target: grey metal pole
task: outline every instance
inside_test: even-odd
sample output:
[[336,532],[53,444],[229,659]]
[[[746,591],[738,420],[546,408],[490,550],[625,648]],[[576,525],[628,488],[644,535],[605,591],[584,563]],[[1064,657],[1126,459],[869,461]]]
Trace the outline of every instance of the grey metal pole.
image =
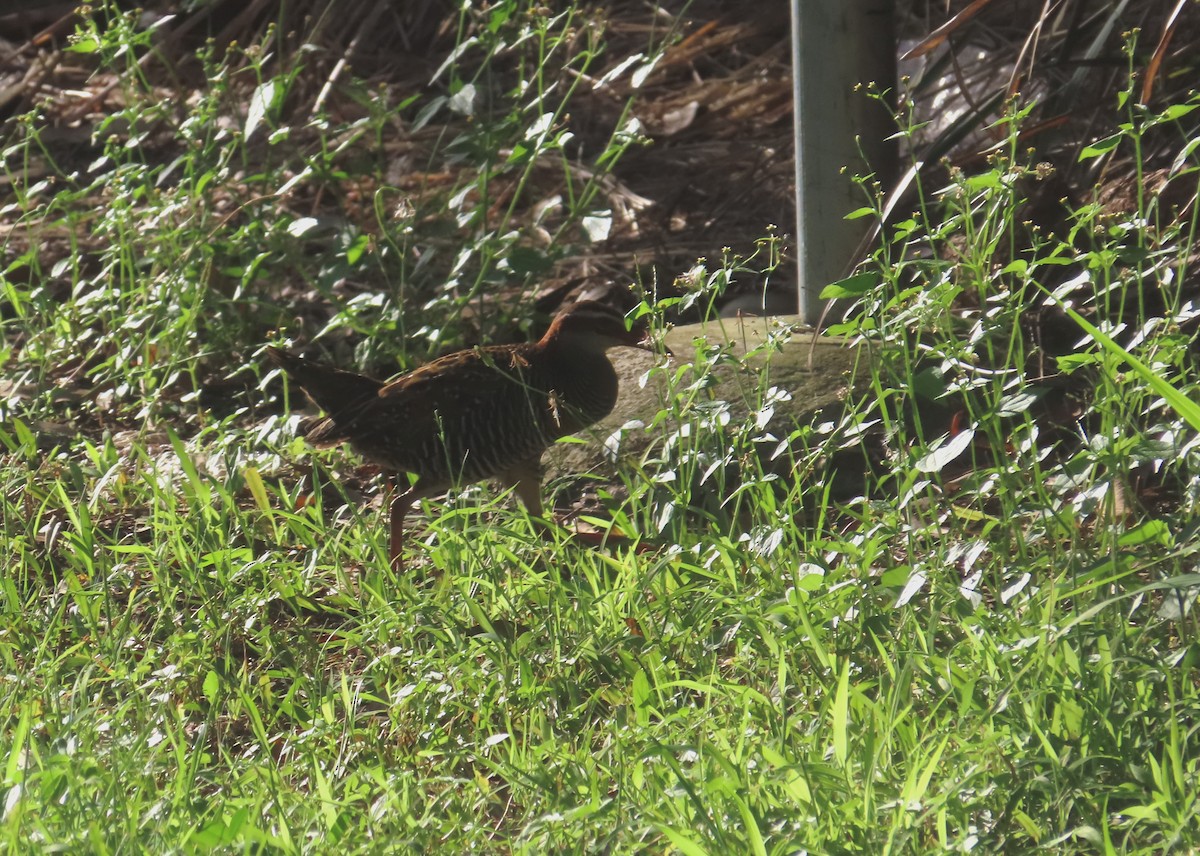
[[819,294],[826,285],[843,277],[870,220],[846,221],[844,215],[866,204],[866,198],[850,178],[872,171],[886,188],[895,179],[897,159],[894,144],[887,139],[895,130],[887,109],[855,88],[873,81],[881,90],[896,91],[896,48],[893,0],[791,0],[793,71],[796,206],[796,245],[800,314],[807,324],[817,324],[823,309]]

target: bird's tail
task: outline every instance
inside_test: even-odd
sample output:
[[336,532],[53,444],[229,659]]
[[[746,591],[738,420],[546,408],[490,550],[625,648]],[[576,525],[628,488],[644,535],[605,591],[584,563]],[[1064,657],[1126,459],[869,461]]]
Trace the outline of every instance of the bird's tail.
[[357,413],[364,401],[377,395],[383,383],[367,376],[339,369],[300,357],[273,346],[267,346],[266,352],[270,360],[285,371],[329,417],[336,424],[342,417]]

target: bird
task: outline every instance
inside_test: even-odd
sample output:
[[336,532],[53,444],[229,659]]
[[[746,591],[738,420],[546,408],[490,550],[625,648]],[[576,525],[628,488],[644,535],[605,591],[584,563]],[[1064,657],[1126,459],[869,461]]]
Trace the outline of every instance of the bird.
[[386,382],[301,357],[274,346],[266,346],[267,357],[290,377],[326,415],[302,428],[306,441],[319,448],[346,443],[363,458],[394,476],[404,472],[416,477],[405,491],[397,490],[390,504],[390,563],[397,571],[403,567],[404,520],[417,501],[444,493],[453,486],[494,479],[512,488],[533,517],[542,517],[540,458],[552,442],[591,426],[612,412],[618,396],[618,377],[606,351],[617,346],[654,350],[646,323],[627,324],[624,315],[604,302],[580,301],[560,312],[537,342],[474,347],[450,353]]

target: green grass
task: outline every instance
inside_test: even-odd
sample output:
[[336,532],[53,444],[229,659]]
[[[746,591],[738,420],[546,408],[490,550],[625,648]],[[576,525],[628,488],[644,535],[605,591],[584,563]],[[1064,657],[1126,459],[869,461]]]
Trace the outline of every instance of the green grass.
[[[845,420],[828,430],[767,421],[768,388],[752,390],[746,418],[706,395],[711,351],[679,356],[652,452],[620,465],[621,492],[607,493],[605,517],[654,547],[583,548],[560,531],[545,541],[513,502],[486,489],[430,505],[406,575],[389,569],[377,485],[345,451],[308,451],[254,352],[275,333],[313,339],[359,365],[410,365],[454,339],[480,295],[523,286],[587,249],[586,217],[602,217],[599,179],[639,137],[624,125],[580,180],[562,149],[579,78],[606,70],[604,32],[577,11],[557,18],[503,2],[488,16],[461,21],[475,39],[445,73],[447,98],[470,84],[489,96],[469,122],[442,102],[346,84],[362,113],[344,124],[285,108],[302,66],[265,68],[255,50],[214,60],[179,144],[156,139],[164,108],[121,45],[146,43],[124,16],[80,34],[79,47],[103,69],[121,71],[127,123],[99,131],[104,163],[39,186],[31,166],[47,164],[42,114],[16,123],[4,160],[16,190],[2,290],[0,517],[0,847],[9,852],[676,852],[680,853],[1183,852],[1200,847],[1197,648],[1195,373],[1177,262],[1194,249],[1195,221],[1154,228],[1147,209],[1116,223],[1087,208],[1074,213],[1071,242],[1043,235],[1022,251],[1021,186],[1038,173],[1013,144],[982,172],[925,195],[913,219],[889,226],[870,275],[840,285],[861,307],[844,332],[879,347]],[[1080,311],[1082,347],[1048,366],[1087,387],[1081,414],[1063,430],[1034,406],[1048,395],[1020,327],[1045,287]],[[396,119],[441,129],[429,163],[466,163],[446,188],[407,193],[387,186],[382,143]],[[834,503],[825,459],[883,430],[862,496]],[[544,158],[559,164],[565,199],[545,246],[530,238]],[[779,239],[768,235],[760,257],[729,260],[693,280],[719,287],[742,269],[777,265]],[[1116,144],[1136,154],[1141,133],[1181,117],[1145,116],[1130,106]],[[355,218],[336,219],[355,180],[377,189]],[[954,437],[929,411],[931,401],[966,414]],[[1162,288],[1160,315],[1138,305],[1150,282]],[[248,93],[258,93],[261,126],[246,129]],[[1165,500],[1144,499],[1134,486],[1153,477]],[[308,492],[299,463],[332,488]],[[684,300],[704,304],[714,293],[699,286]]]

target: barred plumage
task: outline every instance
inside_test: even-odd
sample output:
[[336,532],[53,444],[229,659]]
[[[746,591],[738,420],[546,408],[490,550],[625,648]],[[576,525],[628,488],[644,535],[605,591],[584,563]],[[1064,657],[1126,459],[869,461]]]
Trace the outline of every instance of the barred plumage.
[[612,411],[617,397],[617,376],[605,353],[609,348],[623,345],[648,349],[645,326],[627,329],[623,315],[604,304],[589,301],[576,304],[559,315],[539,342],[473,348],[452,353],[386,383],[316,363],[269,346],[267,352],[327,415],[307,428],[306,438],[316,446],[348,442],[361,456],[389,471],[415,473],[417,481],[392,501],[391,560],[400,567],[404,516],[416,500],[443,492],[454,484],[497,478],[513,486],[531,513],[540,517],[540,456],[553,441],[588,427]]

